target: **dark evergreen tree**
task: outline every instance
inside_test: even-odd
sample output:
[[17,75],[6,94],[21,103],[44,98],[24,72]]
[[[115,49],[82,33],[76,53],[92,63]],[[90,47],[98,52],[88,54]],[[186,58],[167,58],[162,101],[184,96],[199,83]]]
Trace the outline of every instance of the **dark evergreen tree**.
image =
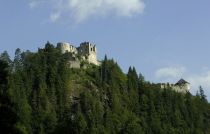
[[87,134],[100,133],[118,133],[122,134],[127,133],[133,134],[137,133],[142,134],[210,134],[210,105],[207,100],[203,89],[200,87],[196,97],[188,93],[177,93],[169,88],[161,89],[159,85],[147,82],[142,74],[137,75],[137,71],[134,67],[130,67],[126,75],[119,66],[113,59],[108,59],[106,55],[100,66],[91,65],[87,63],[83,63],[86,68],[77,69],[69,68],[69,60],[71,56],[69,53],[63,54],[49,42],[47,42],[44,49],[40,49],[34,53],[28,51],[22,52],[18,48],[15,53],[15,57],[12,63],[6,51],[0,55],[0,132],[9,133],[55,134],[60,133],[60,134],[83,133]]
[[8,93],[8,86],[9,70],[9,66],[7,61],[3,59],[3,61],[1,58],[0,63],[0,131],[3,133],[7,134],[11,133],[13,134],[17,133],[21,133],[16,126],[16,124],[18,120],[18,116],[14,110],[15,106],[10,97]]

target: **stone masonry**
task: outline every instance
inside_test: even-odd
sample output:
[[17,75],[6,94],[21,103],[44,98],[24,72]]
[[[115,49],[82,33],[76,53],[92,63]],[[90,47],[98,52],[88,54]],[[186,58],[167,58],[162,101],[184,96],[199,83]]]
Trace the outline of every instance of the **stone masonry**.
[[76,47],[70,44],[71,43],[59,42],[61,43],[57,43],[57,48],[59,48],[60,49],[62,53],[70,52],[72,54],[73,58],[70,59],[70,65],[71,63],[70,67],[73,68],[78,68],[78,64],[81,62],[75,57],[81,57],[81,59],[88,62],[89,63],[96,65],[100,65],[99,61],[97,59],[97,52],[96,45],[94,45],[89,42],[85,42],[81,43],[79,47]]
[[175,91],[178,92],[185,93],[190,91],[190,83],[184,80],[185,79],[181,79],[175,84],[165,83],[161,83],[159,84],[162,89],[169,88],[170,88]]

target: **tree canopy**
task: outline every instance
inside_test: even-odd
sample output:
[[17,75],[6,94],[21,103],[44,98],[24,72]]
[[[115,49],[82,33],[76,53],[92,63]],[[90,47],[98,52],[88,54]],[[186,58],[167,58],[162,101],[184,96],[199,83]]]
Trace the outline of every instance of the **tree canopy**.
[[60,50],[48,41],[43,49],[38,49],[38,52],[33,53],[29,51],[23,52],[18,48],[15,52],[15,57],[12,61],[6,51],[1,54],[0,59],[0,126],[1,132],[9,133],[32,134],[73,134],[71,133],[80,134],[84,133],[87,134],[107,134],[111,133],[130,134],[210,134],[210,105],[206,99],[203,88],[200,87],[196,96],[189,94],[178,93],[170,89],[162,89],[157,84],[153,84],[145,80],[143,74],[137,74],[135,67],[130,67],[127,73],[124,73],[116,62],[112,59],[105,57],[100,66],[90,65],[85,68],[77,69],[69,68],[68,61],[68,54],[61,54]]

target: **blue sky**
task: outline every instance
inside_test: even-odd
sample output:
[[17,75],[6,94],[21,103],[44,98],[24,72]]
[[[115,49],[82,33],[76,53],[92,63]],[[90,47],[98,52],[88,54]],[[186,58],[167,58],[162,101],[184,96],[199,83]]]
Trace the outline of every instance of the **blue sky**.
[[108,0],[20,0],[16,1],[12,0],[1,0],[0,9],[0,52],[7,50],[12,57],[16,48],[20,48],[26,50],[36,51],[38,47],[43,47],[48,40],[54,44],[61,41],[69,42],[77,46],[84,41],[89,41],[97,45],[98,52],[98,56],[101,60],[106,53],[110,58],[114,58],[120,65],[125,73],[129,66],[135,66],[138,72],[143,74],[147,80],[154,82],[175,82],[182,77],[191,83],[192,89],[191,93],[195,93],[199,85],[202,85],[210,101],[210,63],[209,59],[210,55],[210,0],[204,0],[200,1],[196,0]]

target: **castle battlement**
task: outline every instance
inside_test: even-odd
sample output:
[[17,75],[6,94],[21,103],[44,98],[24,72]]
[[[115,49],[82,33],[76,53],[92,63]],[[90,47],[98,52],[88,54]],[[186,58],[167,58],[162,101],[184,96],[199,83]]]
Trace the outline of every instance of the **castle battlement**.
[[[81,58],[89,63],[96,64],[94,65],[99,65],[99,63],[97,59],[97,52],[96,45],[92,44],[89,42],[82,42],[79,47],[75,47],[75,46],[70,44],[70,43],[63,42],[59,42],[58,44],[57,42],[57,48],[59,48],[60,49],[62,53],[70,52],[71,53],[75,56],[76,55],[80,56]],[[73,64],[77,62],[77,68],[78,66],[78,62],[79,62],[81,61],[76,61],[72,62],[72,60],[70,60],[71,62],[69,63]]]
[[62,53],[70,52],[73,53],[77,54],[78,52],[77,48],[72,45],[69,43],[63,42],[59,42],[58,44],[57,42],[57,47],[60,48]]
[[180,79],[177,83],[173,84],[167,83],[159,83],[161,89],[171,88],[171,89],[176,91],[179,92],[185,93],[190,91],[190,83],[184,80],[185,79]]

